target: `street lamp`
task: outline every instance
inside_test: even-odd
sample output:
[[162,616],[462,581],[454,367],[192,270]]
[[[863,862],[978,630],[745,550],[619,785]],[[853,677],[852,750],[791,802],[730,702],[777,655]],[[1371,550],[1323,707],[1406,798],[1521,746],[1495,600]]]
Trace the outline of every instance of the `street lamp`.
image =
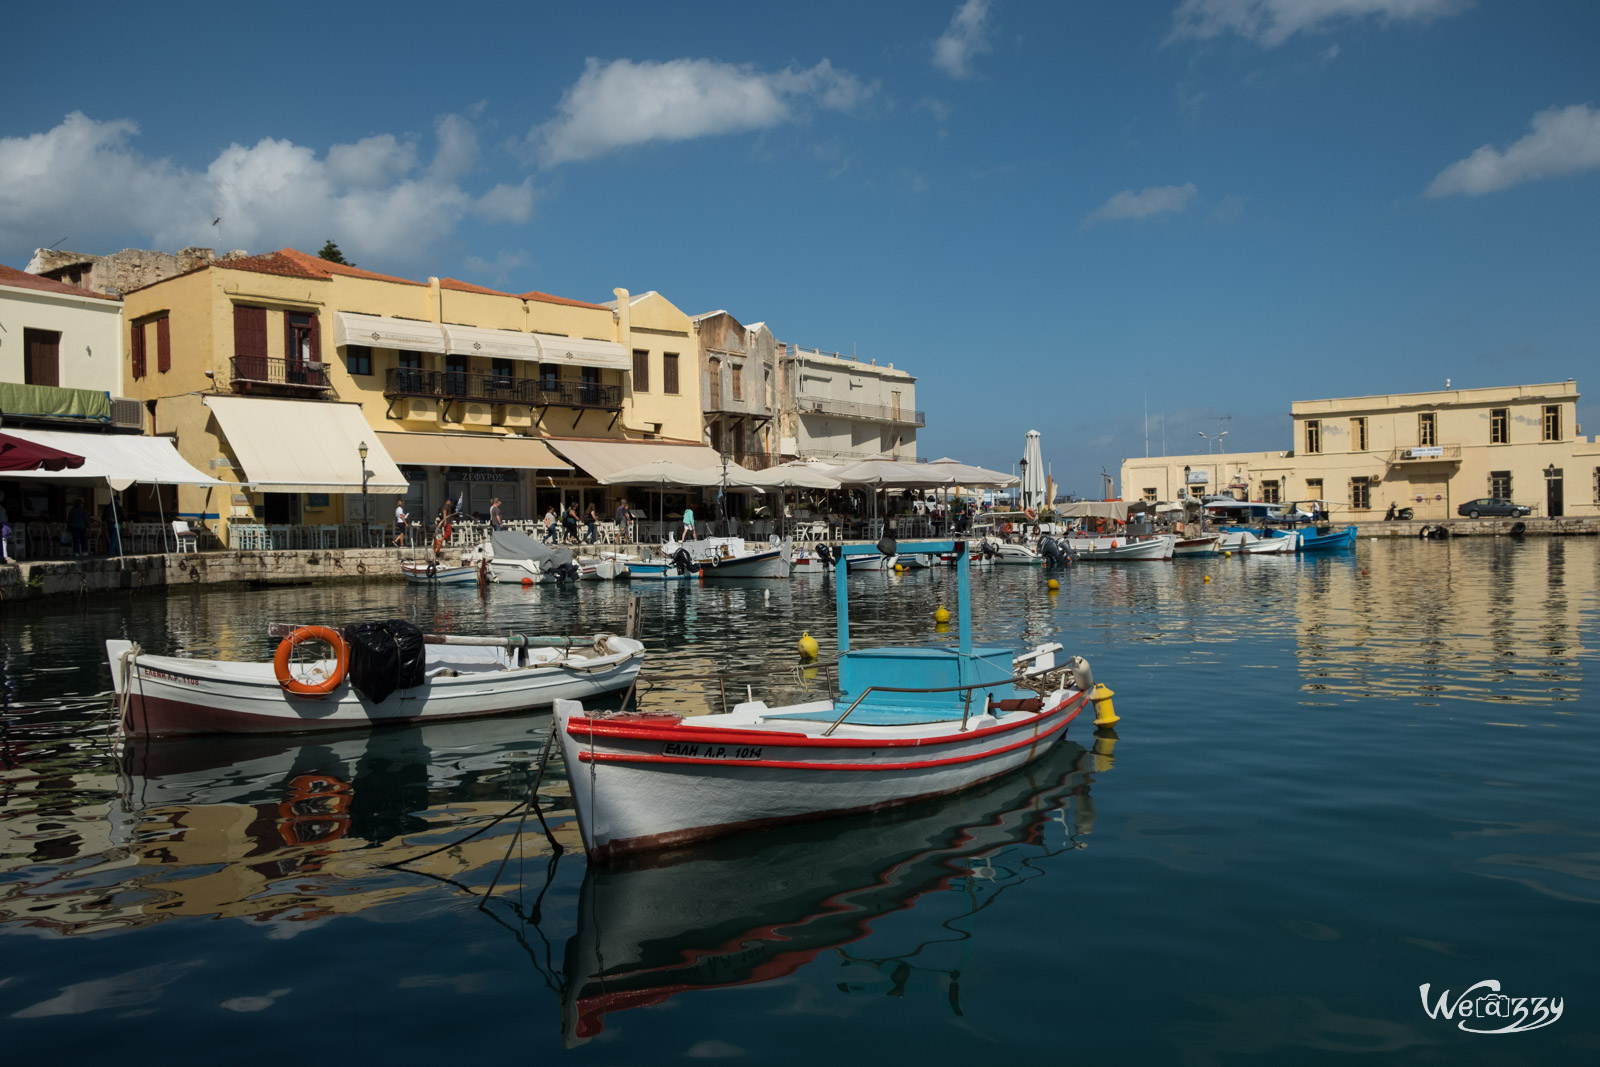
[[[365,465],[369,450],[367,443],[363,440],[358,446],[358,453],[361,465],[362,521],[370,532],[370,513],[368,507],[368,482],[370,475]],[[366,541],[365,537],[360,539]]]
[[1029,505],[1027,475],[1028,461],[1025,457],[1020,460],[1021,483],[1019,490],[1019,497],[1025,510]]

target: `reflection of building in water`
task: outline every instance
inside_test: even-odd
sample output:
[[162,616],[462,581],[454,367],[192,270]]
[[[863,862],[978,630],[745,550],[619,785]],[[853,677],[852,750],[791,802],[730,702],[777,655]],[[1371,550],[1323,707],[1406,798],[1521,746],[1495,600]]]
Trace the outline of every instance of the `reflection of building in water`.
[[[1373,694],[1550,705],[1578,699],[1582,691],[1585,616],[1595,610],[1600,564],[1593,543],[1582,539],[1540,538],[1524,542],[1510,539],[1468,539],[1451,542],[1397,541],[1359,555],[1359,565],[1302,566],[1294,606],[1298,629],[1298,658],[1307,689],[1346,699]],[[1495,715],[1514,721],[1517,714],[1509,708]]]
[[[528,763],[536,756],[547,718],[525,718],[394,729],[299,746],[290,739],[237,739],[144,743],[125,753],[122,779],[42,779],[36,790],[44,803],[0,822],[0,865],[8,883],[0,887],[0,921],[67,935],[150,925],[174,916],[232,917],[264,922],[311,922],[327,916],[353,913],[432,889],[433,879],[395,877],[379,865],[415,859],[409,871],[453,879],[501,860],[513,823],[424,859],[427,853],[510,811],[526,795]],[[83,796],[116,798],[55,811],[44,806],[48,797],[79,805]],[[569,822],[554,827],[564,847],[582,850]],[[521,844],[525,855],[548,852],[545,841],[534,832]],[[551,781],[542,792],[559,793],[561,783]],[[429,821],[414,813],[448,812]]]

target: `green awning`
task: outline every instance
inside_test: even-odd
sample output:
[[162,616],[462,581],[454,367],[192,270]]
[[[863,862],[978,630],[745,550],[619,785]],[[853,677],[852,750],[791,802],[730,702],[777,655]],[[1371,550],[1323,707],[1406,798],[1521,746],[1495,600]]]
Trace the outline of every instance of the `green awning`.
[[0,417],[24,417],[70,419],[108,424],[111,420],[111,403],[109,394],[101,391],[0,382]]

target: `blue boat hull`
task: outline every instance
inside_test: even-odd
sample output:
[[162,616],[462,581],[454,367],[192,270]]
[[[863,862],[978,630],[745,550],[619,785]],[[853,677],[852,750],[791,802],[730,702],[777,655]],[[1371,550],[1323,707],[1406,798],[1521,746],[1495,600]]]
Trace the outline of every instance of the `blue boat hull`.
[[1321,535],[1303,533],[1300,548],[1301,552],[1341,550],[1353,547],[1356,543],[1357,529],[1354,525],[1339,531]]

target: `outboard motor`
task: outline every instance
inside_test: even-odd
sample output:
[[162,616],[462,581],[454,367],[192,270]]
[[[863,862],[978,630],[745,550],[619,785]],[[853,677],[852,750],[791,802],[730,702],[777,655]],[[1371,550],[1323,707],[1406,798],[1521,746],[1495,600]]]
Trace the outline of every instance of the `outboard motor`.
[[574,582],[578,581],[580,576],[579,566],[572,562],[566,562],[554,568],[553,573],[557,583]]
[[989,540],[985,539],[980,542],[980,553],[986,559],[991,559],[998,556],[998,550]]
[[678,548],[670,558],[678,574],[697,573],[700,567],[685,548]]
[[835,561],[832,549],[827,543],[819,543],[816,547],[816,553],[820,561],[826,566],[831,566]]

